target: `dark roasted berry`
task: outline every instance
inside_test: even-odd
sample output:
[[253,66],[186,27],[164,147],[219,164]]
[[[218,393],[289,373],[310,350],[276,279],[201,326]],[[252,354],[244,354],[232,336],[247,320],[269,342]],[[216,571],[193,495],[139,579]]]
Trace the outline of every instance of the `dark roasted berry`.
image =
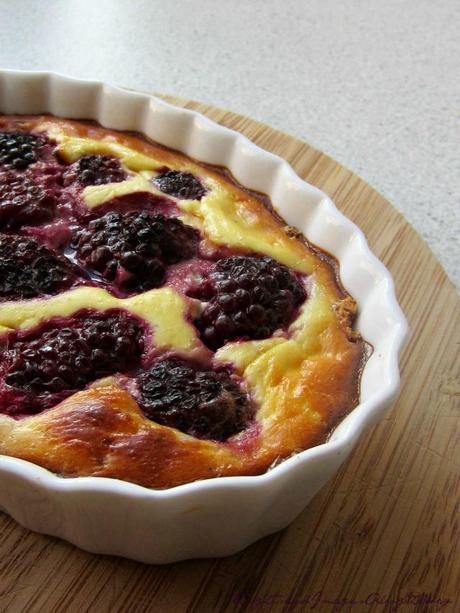
[[305,289],[294,273],[285,266],[268,257],[246,256],[235,256],[219,260],[212,272],[204,278],[198,288],[192,292],[192,296],[208,302],[196,323],[203,340],[210,348],[215,349],[230,341],[243,338],[259,339],[268,337],[277,329],[290,323],[298,307],[306,298]]
[[122,168],[119,159],[114,157],[102,155],[89,155],[81,158],[69,167],[64,174],[64,185],[69,185],[76,182],[84,186],[99,185],[124,181],[127,177],[126,173]]
[[67,260],[31,238],[0,234],[0,299],[23,299],[32,298],[43,294],[51,295],[70,287],[77,277]]
[[24,170],[38,160],[40,150],[44,145],[46,141],[44,137],[39,135],[23,132],[0,132],[0,166],[17,170]]
[[148,370],[141,373],[138,378],[141,407],[149,419],[197,437],[223,441],[244,429],[253,415],[252,404],[247,395],[228,373],[209,370],[199,370],[179,359],[159,360]]
[[178,219],[138,212],[116,213],[111,212],[90,222],[87,227],[77,232],[73,239],[72,244],[79,260],[124,291],[144,291],[161,285],[165,275],[165,266],[193,256],[196,250],[198,235],[194,229],[184,224]]
[[143,333],[141,325],[134,318],[123,312],[113,312],[109,314],[84,314],[61,321],[50,321],[40,330],[32,332],[25,337],[10,343],[2,358],[3,363],[7,365],[5,380],[6,385],[25,395],[32,395],[36,397],[33,402],[42,409],[54,404],[53,394],[60,394],[64,397],[84,387],[94,380],[116,373],[130,371],[138,365],[143,351]]
[[50,220],[54,217],[57,200],[58,190],[54,183],[53,177],[44,176],[40,177],[13,171],[0,170],[0,229],[16,229],[24,225],[36,225]]
[[189,173],[171,170],[168,170],[155,177],[154,184],[163,192],[174,197],[181,199],[187,199],[200,200],[206,192],[206,190],[195,176]]

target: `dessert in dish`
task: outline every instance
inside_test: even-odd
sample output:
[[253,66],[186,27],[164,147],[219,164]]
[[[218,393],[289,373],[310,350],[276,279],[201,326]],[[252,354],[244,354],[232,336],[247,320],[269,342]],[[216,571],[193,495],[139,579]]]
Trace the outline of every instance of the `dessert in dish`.
[[364,343],[353,329],[355,302],[341,287],[335,261],[312,245],[279,218],[267,198],[244,189],[224,170],[210,167],[134,135],[107,130],[93,124],[52,118],[15,116],[0,119],[0,453],[28,460],[63,476],[104,476],[130,481],[152,488],[164,488],[211,477],[260,474],[288,456],[324,441],[338,420],[358,404],[360,375],[365,357]]

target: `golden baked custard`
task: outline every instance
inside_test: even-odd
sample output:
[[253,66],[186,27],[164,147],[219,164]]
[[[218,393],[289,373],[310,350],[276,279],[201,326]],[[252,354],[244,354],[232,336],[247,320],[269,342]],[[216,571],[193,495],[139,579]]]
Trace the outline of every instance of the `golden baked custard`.
[[196,480],[222,476],[259,474],[293,454],[324,441],[337,421],[358,403],[360,374],[365,357],[364,343],[353,329],[355,303],[338,283],[336,262],[306,241],[275,214],[267,198],[244,189],[226,171],[210,167],[134,135],[107,130],[92,124],[48,117],[0,116],[0,453],[28,460],[63,476],[102,476],[126,480],[153,488],[166,488]]

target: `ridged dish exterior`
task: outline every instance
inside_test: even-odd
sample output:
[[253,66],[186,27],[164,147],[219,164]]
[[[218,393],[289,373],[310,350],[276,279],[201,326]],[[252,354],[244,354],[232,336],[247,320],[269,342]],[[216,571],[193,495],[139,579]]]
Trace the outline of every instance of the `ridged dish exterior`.
[[342,283],[359,305],[358,329],[374,350],[363,371],[360,404],[341,422],[327,442],[295,455],[263,475],[252,477],[228,477],[196,482],[162,491],[149,490],[127,482],[93,477],[63,479],[33,464],[9,457],[0,456],[0,506],[20,523],[33,530],[61,537],[89,551],[120,555],[149,563],[165,563],[188,558],[228,555],[241,549],[252,542],[289,524],[346,458],[363,429],[378,418],[395,397],[399,386],[398,355],[407,333],[407,325],[395,298],[391,275],[370,251],[361,231],[338,211],[325,194],[298,178],[285,161],[257,147],[241,135],[218,125],[192,111],[177,108],[147,95],[129,92],[98,83],[71,79],[54,74],[0,71],[0,114],[49,114],[78,119],[93,119],[106,128],[136,131],[199,160],[229,168],[237,180],[248,188],[267,193],[279,213],[289,225],[297,227],[310,241],[334,255],[339,260]]

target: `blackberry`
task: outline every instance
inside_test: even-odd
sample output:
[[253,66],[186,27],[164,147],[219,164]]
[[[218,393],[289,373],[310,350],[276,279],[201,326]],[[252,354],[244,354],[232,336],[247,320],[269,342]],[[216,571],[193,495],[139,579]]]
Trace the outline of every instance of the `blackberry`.
[[74,182],[77,182],[84,186],[99,185],[124,181],[127,176],[126,172],[122,169],[119,159],[114,157],[101,155],[89,155],[81,158],[64,173],[64,185],[67,186]]
[[0,298],[17,299],[33,298],[42,294],[55,294],[59,291],[67,289],[77,278],[66,259],[56,254],[45,246],[40,244],[32,238],[0,234]]
[[23,173],[19,174],[13,171],[0,171],[0,229],[16,229],[24,225],[36,225],[50,220],[54,217],[58,193],[54,178],[49,176],[37,177]]
[[285,266],[268,257],[246,256],[235,256],[219,260],[214,269],[201,283],[193,295],[208,302],[196,323],[204,343],[213,350],[230,341],[243,338],[259,339],[268,337],[277,329],[286,325],[291,321],[297,308],[306,298],[306,291],[295,275]]
[[91,314],[86,316],[82,315],[62,321],[52,321],[39,331],[29,334],[24,338],[11,343],[2,357],[7,366],[5,383],[19,392],[39,396],[38,402],[43,408],[54,401],[49,396],[55,394],[67,395],[85,387],[88,383],[102,377],[132,369],[139,363],[143,348],[143,334],[141,326],[135,319],[122,312],[106,315]]
[[124,291],[143,291],[160,286],[165,275],[165,265],[193,256],[196,250],[198,235],[194,229],[175,218],[167,218],[161,215],[153,215],[133,211],[125,213],[110,212],[90,222],[87,228],[81,230],[73,237],[72,246],[76,251],[78,259]]
[[205,195],[206,190],[195,176],[189,173],[179,171],[169,170],[155,177],[154,184],[163,192],[174,197],[181,199],[188,199],[199,200]]
[[141,407],[148,418],[161,424],[172,427],[196,437],[223,441],[244,429],[253,414],[252,406],[248,397],[226,371],[218,372],[210,370],[198,370],[180,359],[165,359],[158,361],[148,370],[141,373],[138,378]]
[[44,146],[46,142],[44,137],[34,134],[19,131],[15,132],[0,132],[0,166],[8,168],[13,168],[17,170],[23,170],[27,168],[38,160],[40,148]]

